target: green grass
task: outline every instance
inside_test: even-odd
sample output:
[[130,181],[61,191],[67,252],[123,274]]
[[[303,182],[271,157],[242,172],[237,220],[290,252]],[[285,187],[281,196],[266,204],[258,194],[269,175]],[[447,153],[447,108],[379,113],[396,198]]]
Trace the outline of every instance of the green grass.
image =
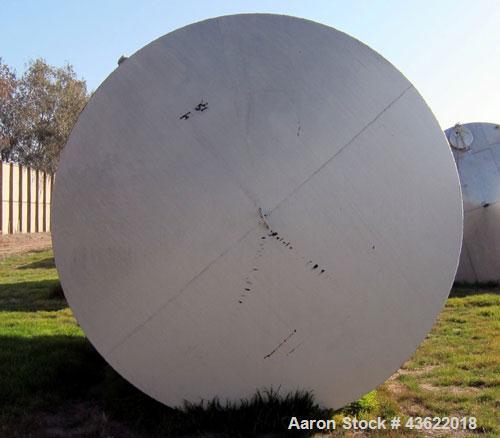
[[264,391],[238,405],[222,403],[217,400],[196,405],[187,405],[182,409],[170,409],[144,395],[117,375],[95,351],[78,326],[64,299],[57,290],[58,280],[51,251],[44,251],[11,258],[0,261],[0,436],[37,436],[67,435],[78,436],[177,436],[182,433],[196,435],[205,432],[217,432],[225,436],[251,436],[266,432],[284,432],[292,415],[303,418],[335,418],[339,421],[345,414],[365,418],[419,415],[475,416],[478,420],[478,432],[485,436],[500,436],[498,414],[500,406],[500,295],[494,291],[465,286],[454,289],[432,331],[414,355],[394,377],[359,400],[335,412],[319,409],[310,393],[281,394],[277,391]]
[[452,294],[432,331],[411,360],[405,366],[406,373],[399,376],[398,381],[403,387],[397,401],[417,401],[418,408],[422,414],[454,415],[459,416],[476,416],[478,420],[478,427],[480,431],[496,436],[500,434],[499,419],[500,393],[500,296],[496,293],[490,293],[474,291],[468,295],[461,290]]

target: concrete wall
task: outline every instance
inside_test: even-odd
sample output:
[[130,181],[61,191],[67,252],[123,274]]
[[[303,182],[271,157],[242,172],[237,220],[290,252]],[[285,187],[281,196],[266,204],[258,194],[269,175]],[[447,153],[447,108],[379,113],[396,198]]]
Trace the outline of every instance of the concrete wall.
[[1,162],[0,169],[0,234],[42,232],[50,231],[50,210],[51,192],[53,184],[53,175],[23,166],[11,163]]

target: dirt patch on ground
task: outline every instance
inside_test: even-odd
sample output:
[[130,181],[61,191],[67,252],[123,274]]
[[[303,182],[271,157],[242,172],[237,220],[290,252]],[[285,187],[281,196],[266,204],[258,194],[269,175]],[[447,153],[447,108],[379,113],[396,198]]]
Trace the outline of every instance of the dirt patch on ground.
[[405,386],[400,383],[393,380],[386,382],[385,386],[386,386],[390,393],[396,396],[400,395],[406,392],[406,390]]
[[393,380],[397,379],[400,375],[408,375],[417,376],[425,374],[430,372],[438,366],[434,365],[428,365],[423,367],[414,369],[407,369],[403,368],[399,369],[396,373],[391,376],[389,380]]
[[1,260],[10,256],[26,253],[26,252],[39,251],[50,249],[52,245],[51,237],[51,233],[32,233],[28,234],[0,235],[0,260]]
[[471,394],[479,391],[479,389],[474,387],[449,386],[437,386],[427,383],[421,383],[420,386],[424,390],[432,392],[444,391],[450,393],[454,395]]
[[397,396],[407,392],[406,387],[401,383],[396,380],[401,376],[406,375],[417,376],[425,374],[433,370],[437,366],[433,365],[429,365],[416,369],[409,369],[401,368],[395,373],[387,380],[386,385],[390,392]]

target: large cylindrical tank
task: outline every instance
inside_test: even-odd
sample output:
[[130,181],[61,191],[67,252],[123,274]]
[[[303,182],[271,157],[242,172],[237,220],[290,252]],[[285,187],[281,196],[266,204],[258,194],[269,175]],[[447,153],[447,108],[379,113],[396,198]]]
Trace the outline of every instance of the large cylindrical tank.
[[74,128],[62,155],[54,192],[53,237],[56,262],[67,298],[88,338],[116,370],[149,395],[169,405],[216,397],[236,401],[266,387],[283,391],[311,390],[322,405],[338,408],[376,387],[399,368],[426,336],[449,293],[458,262],[462,229],[462,205],[456,167],[442,130],[419,93],[397,69],[373,50],[346,34],[320,24],[286,16],[251,14],[216,18],[191,25],[159,38],[122,62],[93,95]]
[[463,242],[459,265],[456,277],[457,282],[475,283],[500,282],[500,129],[499,125],[491,123],[468,123],[455,125],[445,131],[454,155],[461,183],[464,209],[464,227]]

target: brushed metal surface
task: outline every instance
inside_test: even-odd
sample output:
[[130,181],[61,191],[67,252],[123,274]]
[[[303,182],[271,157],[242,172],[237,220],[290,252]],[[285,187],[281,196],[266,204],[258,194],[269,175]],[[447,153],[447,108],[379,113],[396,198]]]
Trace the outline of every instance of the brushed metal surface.
[[116,370],[147,394],[169,405],[215,397],[237,400],[265,387],[312,390],[320,404],[337,408],[374,388],[396,370],[412,353],[430,329],[447,296],[455,274],[461,244],[462,204],[455,165],[443,132],[418,92],[393,66],[373,50],[345,34],[313,22],[285,16],[252,14],[221,17],[190,25],[154,41],[123,62],[97,90],[80,117],[63,152],[54,190],[53,237],[56,262],[67,298],[88,338]]
[[[464,208],[464,224],[463,245],[456,277],[456,281],[473,283],[480,282],[500,282],[500,207],[499,203],[500,199],[500,126],[492,123],[468,123],[460,126],[465,130],[469,131],[473,139],[467,149],[459,150],[452,147],[461,182]],[[452,145],[455,127],[451,127],[444,132]]]

